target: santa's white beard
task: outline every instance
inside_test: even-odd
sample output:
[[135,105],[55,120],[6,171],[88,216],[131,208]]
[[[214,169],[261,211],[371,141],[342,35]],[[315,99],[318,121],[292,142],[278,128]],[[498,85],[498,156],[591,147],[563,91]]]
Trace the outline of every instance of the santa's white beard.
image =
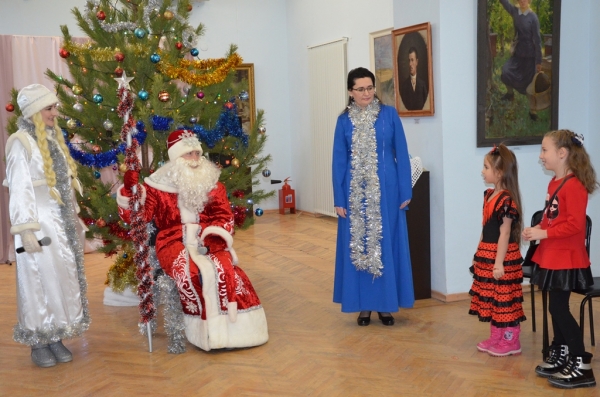
[[170,164],[169,177],[171,183],[177,188],[179,196],[180,203],[190,210],[199,212],[203,211],[205,205],[208,201],[208,195],[215,187],[220,175],[220,170],[212,163],[205,158],[201,156],[198,161],[188,160],[180,157]]

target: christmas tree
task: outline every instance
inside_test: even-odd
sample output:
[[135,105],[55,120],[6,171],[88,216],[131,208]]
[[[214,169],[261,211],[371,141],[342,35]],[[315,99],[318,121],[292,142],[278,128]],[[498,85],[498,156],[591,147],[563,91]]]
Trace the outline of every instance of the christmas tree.
[[[119,254],[108,274],[107,282],[116,292],[139,284],[133,256],[138,255],[132,246],[133,228],[120,220],[113,193],[123,174],[137,159],[126,159],[127,147],[125,131],[131,135],[134,147],[140,145],[141,177],[147,176],[167,161],[166,139],[172,130],[183,128],[196,132],[202,144],[205,155],[222,167],[221,180],[228,190],[236,227],[245,228],[253,224],[252,207],[275,193],[251,188],[258,184],[256,176],[266,168],[271,156],[260,156],[266,140],[262,111],[258,111],[254,124],[244,132],[240,121],[239,110],[248,99],[247,82],[235,82],[235,69],[242,61],[233,44],[222,59],[198,60],[198,51],[194,46],[204,26],[192,27],[187,23],[192,6],[188,0],[122,0],[118,2],[106,0],[89,1],[82,12],[76,8],[72,10],[78,25],[88,35],[89,41],[82,44],[73,40],[66,26],[61,26],[64,42],[59,54],[68,63],[72,81],[47,70],[47,74],[56,84],[57,94],[62,104],[59,124],[68,137],[71,154],[79,163],[79,177],[84,187],[84,196],[79,198],[80,216],[89,228],[86,238],[101,238],[104,244],[98,249],[108,255]],[[101,180],[101,171],[107,167],[121,176],[117,182],[106,183]],[[16,118],[21,112],[13,105],[16,115],[9,121],[8,132],[17,131]],[[16,104],[17,91],[13,90],[11,103]]]

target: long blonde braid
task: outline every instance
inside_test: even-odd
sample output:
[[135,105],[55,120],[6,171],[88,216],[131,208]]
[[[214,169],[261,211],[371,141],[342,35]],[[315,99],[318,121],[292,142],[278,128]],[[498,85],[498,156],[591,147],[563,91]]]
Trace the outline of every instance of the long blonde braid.
[[50,194],[60,205],[64,204],[57,189],[55,188],[56,182],[56,175],[53,168],[53,163],[48,146],[47,140],[46,125],[43,120],[40,112],[38,112],[31,117],[32,120],[35,126],[35,131],[37,142],[43,161],[43,168]]

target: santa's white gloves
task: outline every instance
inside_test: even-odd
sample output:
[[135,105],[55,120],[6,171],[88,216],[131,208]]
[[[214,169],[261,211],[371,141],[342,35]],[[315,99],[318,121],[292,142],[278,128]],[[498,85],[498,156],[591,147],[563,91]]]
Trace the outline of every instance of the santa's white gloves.
[[27,253],[32,253],[41,252],[42,249],[34,233],[30,230],[26,230],[21,233],[20,234],[23,246],[23,247]]

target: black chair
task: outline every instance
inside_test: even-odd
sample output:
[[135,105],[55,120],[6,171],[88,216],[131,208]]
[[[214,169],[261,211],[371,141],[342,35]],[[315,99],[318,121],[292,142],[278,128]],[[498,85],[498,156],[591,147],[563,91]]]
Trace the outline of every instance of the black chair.
[[[530,281],[530,285],[531,303],[532,313],[531,317],[532,321],[532,331],[536,332],[535,302],[535,286],[531,282],[533,274],[533,265],[523,265],[522,268],[524,278],[528,278]],[[533,214],[531,221],[531,226],[534,226],[541,222],[543,214],[543,210],[539,210]],[[539,241],[531,241],[530,244],[535,245],[539,244]]]
[[[583,290],[574,290],[575,293],[585,295],[580,305],[580,327],[583,338],[584,332],[585,305],[588,303],[590,327],[591,341],[592,346],[595,346],[595,340],[593,318],[592,298],[596,297],[600,297],[600,277],[594,277],[594,284],[588,288]],[[590,242],[592,226],[592,222],[589,216],[586,217],[586,238],[585,243],[587,252],[589,258],[590,250]]]

